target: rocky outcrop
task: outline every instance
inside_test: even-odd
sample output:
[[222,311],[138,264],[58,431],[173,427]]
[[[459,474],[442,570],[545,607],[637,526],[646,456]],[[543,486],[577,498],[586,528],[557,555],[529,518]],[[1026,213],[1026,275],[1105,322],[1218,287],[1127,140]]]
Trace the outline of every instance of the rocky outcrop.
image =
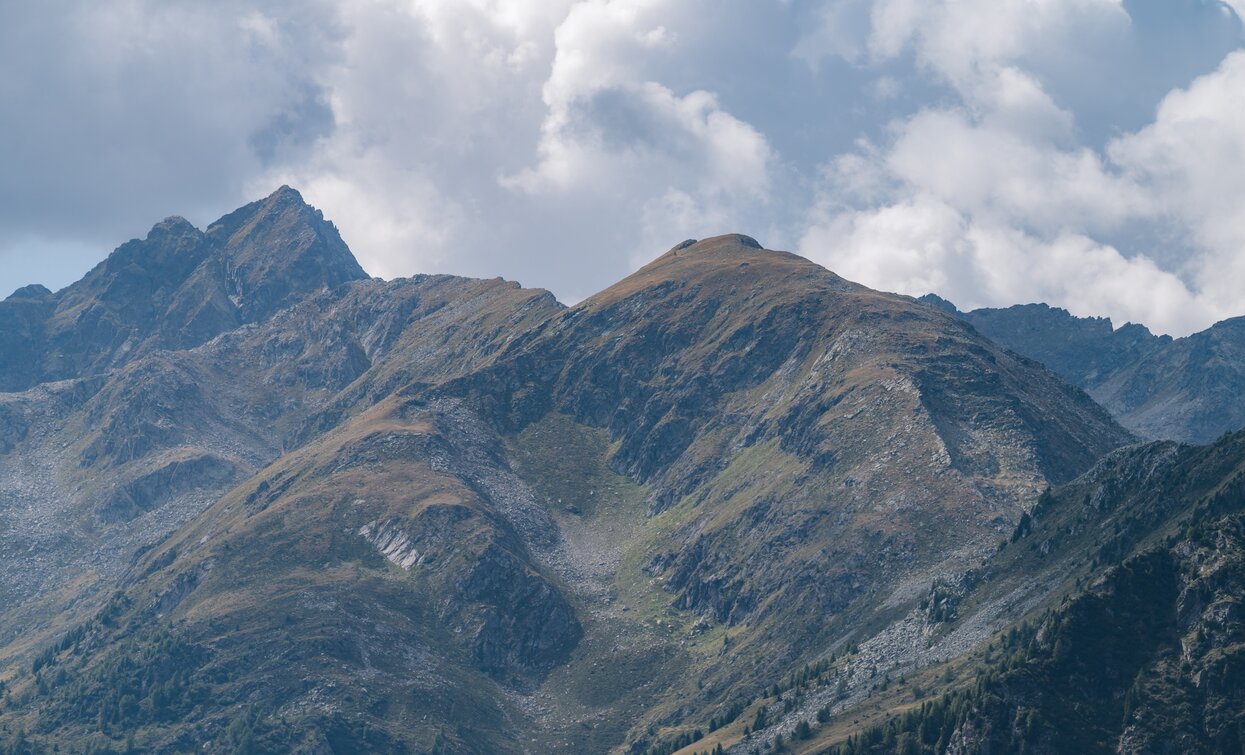
[[507,526],[465,504],[428,504],[412,518],[391,518],[365,523],[358,532],[390,561],[433,589],[430,601],[439,606],[438,616],[467,641],[478,668],[505,681],[526,686],[567,658],[582,635],[582,627],[567,599],[534,565],[524,545],[508,532]]
[[243,470],[235,463],[210,453],[202,453],[166,460],[151,471],[121,485],[96,510],[97,517],[106,524],[127,521],[163,505],[175,497],[196,489],[219,490],[241,480]]
[[29,423],[19,403],[0,401],[0,454],[5,454],[11,451],[18,443],[24,439],[28,430]]
[[420,562],[422,555],[403,528],[401,520],[394,518],[383,521],[369,522],[359,529],[359,534],[367,540],[391,562],[408,571]]
[[[0,391],[8,392],[21,390],[38,382],[43,376],[40,362],[41,345],[44,341],[47,321],[55,307],[49,291],[41,286],[27,286],[0,303]],[[34,292],[30,296],[24,292]]]

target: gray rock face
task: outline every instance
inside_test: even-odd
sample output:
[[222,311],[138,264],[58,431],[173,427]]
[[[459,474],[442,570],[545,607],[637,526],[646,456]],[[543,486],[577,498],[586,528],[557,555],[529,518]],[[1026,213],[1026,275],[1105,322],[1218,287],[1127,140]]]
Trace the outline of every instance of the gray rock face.
[[0,402],[0,455],[8,453],[21,441],[25,438],[29,425],[20,404],[9,402]]
[[439,504],[425,507],[413,518],[390,518],[365,524],[358,532],[391,562],[433,586],[440,619],[463,630],[476,664],[482,670],[505,681],[523,684],[549,671],[556,664],[564,660],[582,635],[582,628],[571,606],[556,587],[529,562],[524,545],[502,527],[466,504]]
[[44,341],[47,321],[56,307],[50,296],[28,298],[15,294],[0,303],[0,391],[20,390],[33,385],[43,377],[43,368],[40,362],[38,344]]
[[174,458],[137,478],[118,487],[95,512],[102,522],[109,523],[129,521],[144,513],[160,507],[176,497],[195,489],[217,490],[241,480],[243,471],[236,463],[208,453],[181,458]]

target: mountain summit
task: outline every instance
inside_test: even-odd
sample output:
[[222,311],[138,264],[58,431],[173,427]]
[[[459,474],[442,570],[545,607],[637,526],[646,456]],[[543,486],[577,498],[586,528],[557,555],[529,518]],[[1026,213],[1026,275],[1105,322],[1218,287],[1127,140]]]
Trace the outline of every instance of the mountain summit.
[[298,191],[283,185],[267,198],[247,205],[223,217],[209,226],[205,234],[221,251],[231,295],[238,299],[243,318],[248,321],[262,318],[307,293],[367,277],[331,222],[325,220],[321,212],[305,203]]
[[0,389],[22,390],[40,382],[101,373],[158,348],[191,348],[244,323],[259,321],[308,293],[367,277],[330,222],[303,201],[298,192],[284,185],[270,196],[227,215],[200,232],[182,217],[170,217],[152,227],[145,239],[126,242],[78,282],[50,296],[14,296],[0,304],[0,321],[13,324],[4,334],[0,359]]

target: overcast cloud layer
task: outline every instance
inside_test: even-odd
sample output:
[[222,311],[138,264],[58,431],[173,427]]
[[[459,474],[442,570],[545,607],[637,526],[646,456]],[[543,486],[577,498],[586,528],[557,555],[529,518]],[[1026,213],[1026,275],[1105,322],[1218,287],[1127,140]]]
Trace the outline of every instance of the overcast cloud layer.
[[862,284],[908,294],[939,293],[964,308],[1040,301],[1180,336],[1245,311],[1245,62],[1241,18],[1245,1],[1177,0],[789,0],[407,0],[403,2],[92,2],[4,3],[0,8],[0,162],[0,289],[40,281],[56,289],[74,280],[115,246],[172,213],[200,225],[287,182],[334,220],[366,269],[385,278],[432,271],[504,277],[551,289],[566,302],[589,295],[685,238],[737,231],[800,253]]

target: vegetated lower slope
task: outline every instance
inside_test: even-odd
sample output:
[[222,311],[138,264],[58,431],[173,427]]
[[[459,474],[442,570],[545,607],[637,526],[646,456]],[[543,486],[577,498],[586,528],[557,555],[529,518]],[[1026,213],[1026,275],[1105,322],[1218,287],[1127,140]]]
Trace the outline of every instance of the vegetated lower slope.
[[[793,716],[805,726],[768,727],[740,741],[739,751],[755,751],[785,732],[790,752],[869,753],[1235,753],[1245,746],[1245,626],[1240,610],[1245,578],[1245,433],[1236,433],[1204,448],[1158,443],[1118,450],[1085,476],[1046,495],[995,554],[960,581],[931,589],[925,641],[935,646],[981,625],[983,616],[1011,616],[1007,623],[990,622],[990,641],[963,655],[869,679],[871,702],[839,709],[823,689],[861,669],[858,655],[848,656],[769,702],[771,708],[787,699],[831,700],[820,720],[806,710]],[[712,733],[701,741],[711,747],[716,740]]]
[[1245,317],[1224,320],[1203,331],[1179,339],[1151,334],[1144,326],[1129,323],[1116,330],[1107,318],[1082,318],[1043,304],[1019,305],[1003,309],[983,308],[959,314],[949,302],[929,295],[922,300],[958,314],[984,334],[1011,349],[1040,362],[1090,394],[1127,428],[1144,437],[1208,444],[1223,433],[1245,428]]
[[[23,730],[32,747],[158,750],[560,752],[662,749],[716,722],[736,719],[779,674],[858,644],[857,661],[893,639],[896,625],[927,604],[930,582],[963,574],[1009,532],[1048,483],[1069,480],[1130,438],[1102,409],[1051,373],[994,345],[956,318],[904,298],[866,290],[793,255],[764,250],[748,237],[728,236],[679,246],[628,279],[571,309],[510,283],[435,277],[318,288],[262,318],[188,349],[158,349],[99,374],[3,396],[16,440],[0,461],[19,485],[65,492],[61,521],[83,522],[64,547],[43,539],[52,564],[31,568],[8,625],[26,631],[5,649],[9,695],[0,725]],[[79,582],[57,563],[98,550],[100,567]],[[173,490],[184,468],[202,495],[152,503],[153,491]],[[15,532],[39,531],[23,513],[41,506],[9,506]],[[847,687],[848,700],[865,693],[859,678]],[[119,554],[145,546],[124,570]],[[95,496],[112,479],[119,496]]]

